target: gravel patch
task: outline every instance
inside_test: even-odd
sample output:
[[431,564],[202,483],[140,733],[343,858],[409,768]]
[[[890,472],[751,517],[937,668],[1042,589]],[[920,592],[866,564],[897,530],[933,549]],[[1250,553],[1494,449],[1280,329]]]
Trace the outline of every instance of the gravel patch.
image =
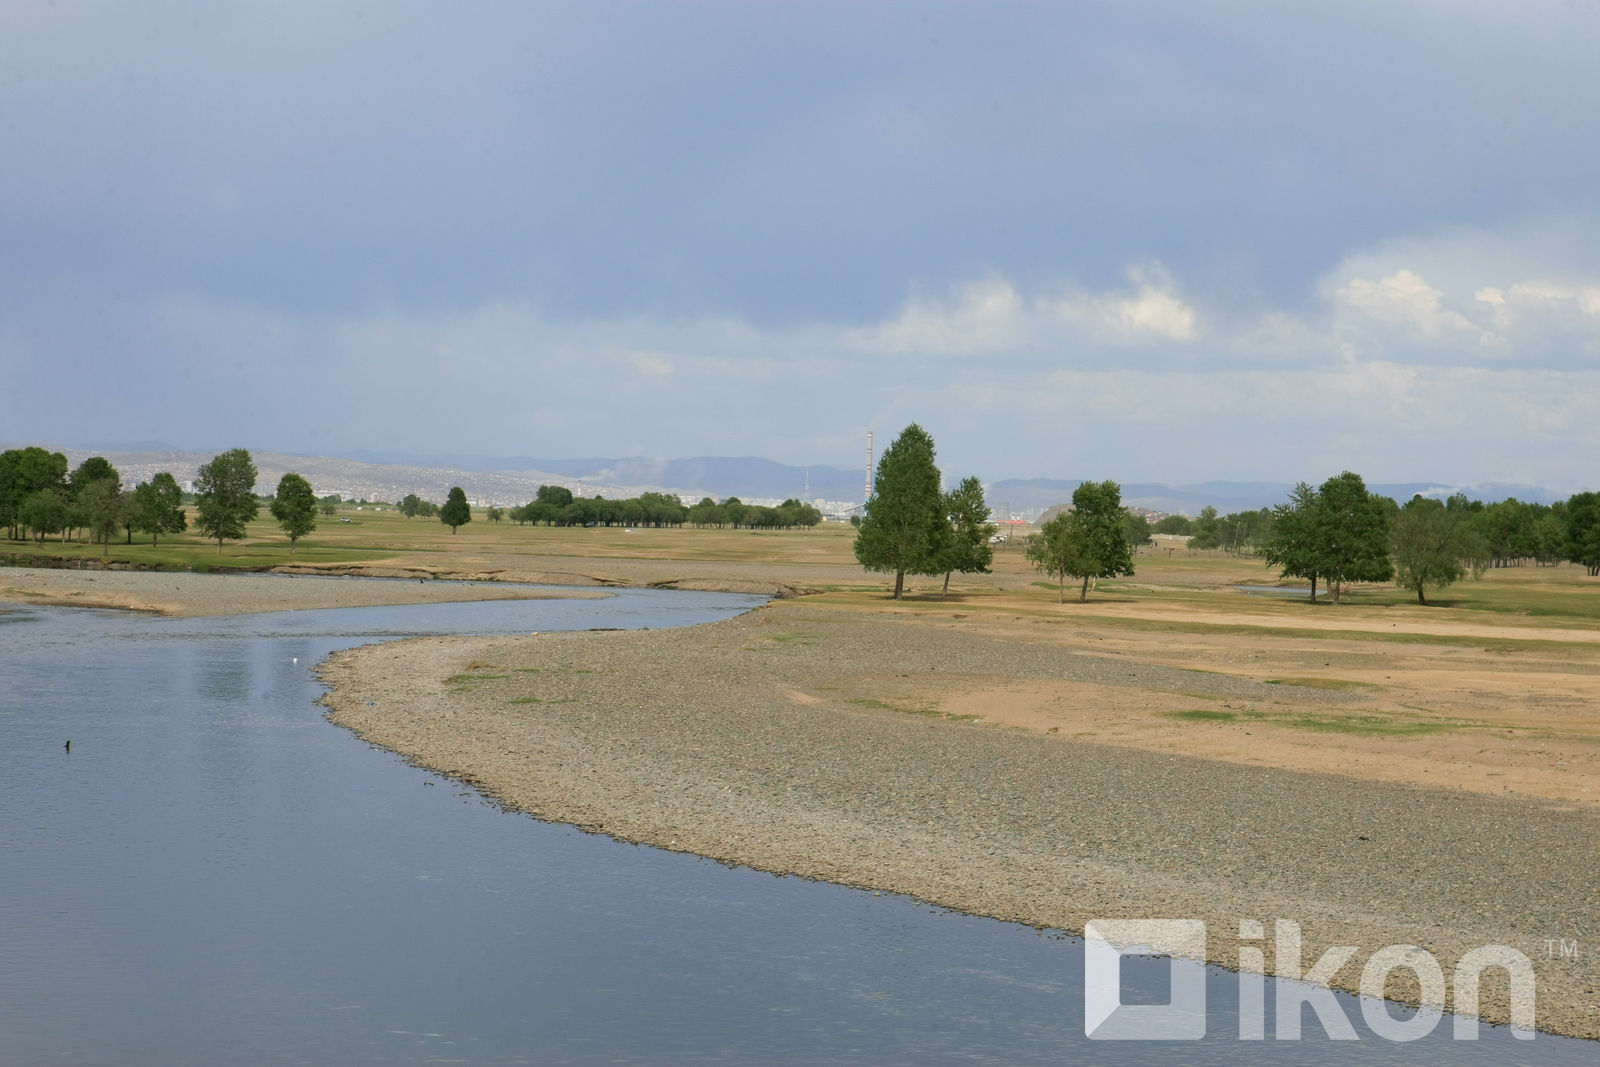
[[[332,720],[431,769],[471,782],[511,807],[613,836],[763,869],[902,893],[958,910],[1079,932],[1089,918],[1188,917],[1207,921],[1209,958],[1236,967],[1238,921],[1293,919],[1304,927],[1306,967],[1331,945],[1359,946],[1333,984],[1352,989],[1368,954],[1388,944],[1416,943],[1435,953],[1448,973],[1461,954],[1483,944],[1506,943],[1531,957],[1539,975],[1539,1026],[1555,1032],[1597,1038],[1600,979],[1591,933],[1600,907],[1600,820],[1591,810],[1145,752],[871,706],[856,697],[891,679],[948,682],[997,677],[1051,678],[1196,691],[1256,700],[1293,693],[1296,704],[1347,704],[1355,695],[1182,670],[894,616],[797,609],[681,630],[422,639],[340,652],[323,666]],[[1506,985],[1486,976],[1482,1014],[1498,1021],[1507,1017]],[[1547,958],[1546,938],[1580,939],[1579,961]],[[1389,994],[1407,1000],[1416,990],[1395,982]]]

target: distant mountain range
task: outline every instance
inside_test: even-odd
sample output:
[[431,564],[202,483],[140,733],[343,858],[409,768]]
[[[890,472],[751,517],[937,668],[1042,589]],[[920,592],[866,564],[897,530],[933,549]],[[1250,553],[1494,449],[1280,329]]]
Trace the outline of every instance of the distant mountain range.
[[[510,505],[531,500],[539,484],[560,484],[586,495],[631,496],[646,490],[665,490],[689,496],[738,497],[748,500],[799,498],[855,503],[861,501],[865,472],[828,466],[796,467],[757,457],[701,457],[661,460],[636,457],[563,459],[356,452],[337,457],[253,452],[260,475],[259,491],[268,492],[283,472],[294,470],[308,477],[319,494],[393,501],[413,492],[438,502],[454,484],[462,486],[471,500]],[[1294,486],[1288,482],[1209,481],[1195,484],[1123,483],[1123,502],[1156,511],[1194,515],[1209,504],[1224,513],[1268,507],[1285,501]],[[132,482],[164,469],[186,482],[212,454],[173,449],[160,442],[140,442],[136,445],[62,449],[74,464],[92,454],[105,455]],[[1028,517],[1069,500],[1080,479],[1003,479],[986,485],[987,500],[1000,517]],[[1458,491],[1487,502],[1513,497],[1528,502],[1551,503],[1567,496],[1539,486],[1497,483],[1458,486],[1442,482],[1376,483],[1368,488],[1403,502],[1418,493],[1441,498]]]

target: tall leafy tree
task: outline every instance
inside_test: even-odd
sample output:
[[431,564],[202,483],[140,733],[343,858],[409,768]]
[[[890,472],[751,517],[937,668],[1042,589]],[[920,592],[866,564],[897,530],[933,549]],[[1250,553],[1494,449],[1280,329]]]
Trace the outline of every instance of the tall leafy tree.
[[1568,559],[1584,566],[1590,576],[1600,575],[1600,494],[1593,492],[1583,492],[1574,495],[1566,502],[1565,515],[1567,540],[1566,551]]
[[62,490],[55,488],[37,489],[24,499],[19,509],[19,522],[31,531],[38,542],[42,543],[47,533],[64,533],[68,519],[68,503]]
[[21,518],[23,503],[40,490],[53,490],[64,502],[68,488],[67,481],[68,461],[64,454],[51,452],[36,446],[9,450],[0,455],[0,516],[6,523],[13,538],[21,537],[23,528],[32,526]]
[[1302,482],[1296,485],[1289,500],[1273,509],[1271,531],[1262,546],[1262,558],[1268,566],[1279,567],[1281,576],[1307,578],[1311,583],[1311,603],[1316,603],[1317,583],[1322,574],[1318,519],[1319,495],[1309,484]]
[[971,475],[946,497],[945,506],[951,525],[951,529],[943,562],[944,568],[943,594],[947,594],[950,577],[953,572],[972,573],[989,573],[993,558],[993,545],[989,542],[998,527],[988,522],[991,512],[986,502],[981,480]]
[[318,501],[311,485],[302,475],[289,471],[280,478],[270,509],[271,513],[290,540],[292,555],[299,538],[315,529],[318,509]]
[[1398,585],[1417,591],[1419,604],[1426,605],[1426,586],[1444,587],[1470,574],[1474,577],[1480,575],[1491,554],[1491,548],[1474,529],[1463,511],[1448,509],[1442,502],[1417,495],[1398,512],[1393,523],[1392,546]]
[[1192,521],[1188,546],[1192,549],[1214,549],[1222,547],[1222,533],[1217,509],[1213,506],[1208,505],[1202,508],[1199,516]]
[[540,485],[536,492],[536,501],[541,504],[546,504],[558,508],[564,508],[572,504],[574,498],[571,490],[561,486],[547,485]]
[[121,478],[115,467],[103,457],[95,456],[87,459],[72,471],[69,481],[71,498],[75,500],[80,499],[85,490],[91,485],[103,481],[110,481],[120,487]]
[[[854,555],[866,570],[895,574],[893,599],[903,599],[905,574],[942,574],[941,558],[950,534],[932,437],[916,423],[909,425],[880,457],[872,498],[866,502],[854,545]],[[737,524],[731,499],[724,507],[731,521]]]
[[158,472],[149,482],[141,483],[135,488],[132,512],[133,529],[152,535],[152,545],[157,545],[160,533],[182,533],[187,527],[187,519],[182,507],[182,491],[170,472]]
[[410,518],[416,517],[419,513],[422,502],[415,492],[406,495],[400,503],[399,507],[401,512],[405,517]]
[[1086,601],[1090,579],[1134,574],[1134,565],[1123,522],[1124,509],[1120,500],[1120,485],[1110,480],[1102,482],[1083,482],[1073,492],[1073,509],[1059,514],[1044,525],[1028,546],[1027,557],[1039,569],[1059,576],[1058,600],[1063,600],[1066,577],[1081,579],[1079,602]]
[[196,507],[196,526],[204,535],[217,539],[219,556],[224,540],[242,538],[249,523],[259,513],[259,502],[254,492],[258,472],[248,450],[237,448],[220,454],[200,467],[195,483]]
[[121,524],[124,514],[124,503],[119,481],[108,478],[101,478],[85,482],[76,503],[93,535],[104,544],[103,555],[108,554],[110,538]]
[[1394,505],[1387,498],[1371,496],[1359,474],[1346,471],[1325,481],[1319,489],[1316,516],[1320,570],[1328,582],[1333,602],[1339,603],[1344,584],[1356,581],[1385,582],[1391,579],[1394,570],[1390,555],[1390,515]]
[[446,502],[439,510],[439,516],[442,522],[450,526],[453,536],[459,527],[471,521],[471,510],[463,489],[459,487],[451,487]]

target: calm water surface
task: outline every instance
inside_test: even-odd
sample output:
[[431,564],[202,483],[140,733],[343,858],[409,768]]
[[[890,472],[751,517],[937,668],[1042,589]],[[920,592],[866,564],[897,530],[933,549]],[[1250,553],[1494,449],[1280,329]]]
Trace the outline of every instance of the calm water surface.
[[[1353,998],[1342,1000],[1363,1041],[1235,1042],[1236,975],[1208,971],[1210,1037],[1198,1044],[1112,1044],[1084,1039],[1081,941],[942,911],[909,900],[720,866],[703,859],[628,845],[499,810],[468,788],[410,766],[324,721],[309,668],[332,650],[403,635],[682,625],[732,616],[759,601],[730,595],[627,590],[610,599],[483,602],[175,620],[84,610],[25,609],[0,616],[0,1063],[772,1062],[1367,1062],[1595,1064],[1596,1045],[1541,1036],[1526,1044],[1495,1028],[1473,1045],[1448,1041],[1448,1019],[1423,1043],[1390,1046],[1367,1031]],[[1125,965],[1126,1001],[1164,1002],[1165,962]]]

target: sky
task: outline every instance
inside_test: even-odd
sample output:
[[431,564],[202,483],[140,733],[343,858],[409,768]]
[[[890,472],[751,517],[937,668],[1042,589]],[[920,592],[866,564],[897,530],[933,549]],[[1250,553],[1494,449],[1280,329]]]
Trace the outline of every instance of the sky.
[[183,448],[559,457],[757,455],[795,464],[861,465],[868,429],[881,447],[912,420],[932,432],[947,473],[1136,481],[1313,480],[1352,468],[1372,481],[1525,482],[1567,491],[1600,486],[1600,12],[1596,2],[1064,3],[490,3],[88,3],[0,1],[0,442],[69,445],[163,441]]

